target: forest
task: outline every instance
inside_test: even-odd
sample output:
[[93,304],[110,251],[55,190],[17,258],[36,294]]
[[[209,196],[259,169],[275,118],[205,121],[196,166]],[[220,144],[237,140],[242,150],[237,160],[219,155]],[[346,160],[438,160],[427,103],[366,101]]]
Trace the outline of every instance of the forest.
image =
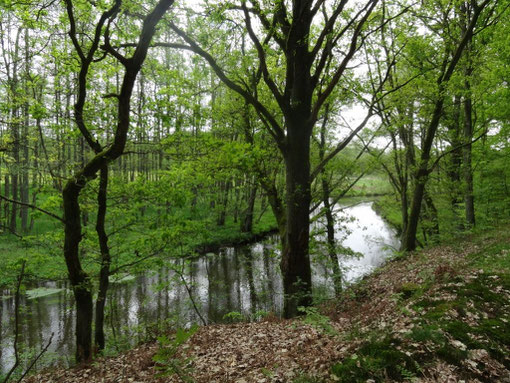
[[[140,2],[128,0],[3,0],[0,9],[0,381],[20,381],[48,366],[86,365],[100,357],[113,357],[140,345],[158,340],[152,366],[175,381],[284,381],[295,382],[442,381],[435,373],[489,381],[509,380],[510,282],[510,1],[504,0],[148,0]],[[283,327],[286,320],[316,329],[334,343],[359,339],[319,367],[300,363],[292,377],[274,367],[289,361],[257,366],[257,376],[235,370],[231,378],[188,371],[190,362],[181,353],[181,345],[206,339],[203,331],[214,331],[216,324],[252,326],[270,323]],[[340,313],[369,298],[399,313],[380,312],[377,321],[396,323],[406,314],[415,327],[403,341],[385,333],[374,340],[375,324],[364,325],[376,303],[347,335]],[[454,287],[461,303],[430,295]],[[300,338],[295,329],[268,329],[285,337]],[[404,346],[428,342],[436,346],[403,352]],[[468,321],[470,306],[482,310],[475,315],[481,322]],[[369,236],[382,236],[376,246],[371,248]]]

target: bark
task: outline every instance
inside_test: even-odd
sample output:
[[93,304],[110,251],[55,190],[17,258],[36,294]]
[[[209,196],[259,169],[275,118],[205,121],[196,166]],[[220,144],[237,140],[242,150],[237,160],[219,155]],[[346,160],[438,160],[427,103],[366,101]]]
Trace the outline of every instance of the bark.
[[449,140],[453,148],[459,148],[451,152],[449,164],[448,163],[447,175],[451,183],[450,192],[451,193],[450,200],[454,214],[456,206],[461,202],[459,186],[461,179],[460,170],[461,172],[462,156],[461,148],[460,115],[461,101],[460,96],[455,96],[453,100],[453,110],[451,122],[447,127],[449,132]]
[[[473,138],[473,109],[471,91],[471,80],[473,69],[471,54],[473,46],[473,40],[470,34],[466,48],[466,67],[464,71],[464,77],[465,95],[463,104],[464,108],[464,118],[463,137],[464,145],[462,150],[463,166],[463,175],[465,187],[464,190],[465,217],[466,223],[469,228],[475,226],[475,214],[472,165],[472,146],[471,142]],[[468,5],[466,2],[462,2],[460,6],[461,27],[464,32],[466,31],[466,20],[469,16]]]
[[310,220],[309,213],[311,200],[310,181],[310,159],[309,155],[310,141],[309,126],[297,127],[288,130],[288,150],[285,157],[286,177],[286,215],[285,240],[283,244],[281,264],[280,265],[283,277],[284,295],[284,317],[289,318],[298,315],[298,306],[310,306],[312,302],[311,287],[311,270],[309,256],[309,238]]
[[107,207],[108,170],[108,165],[104,165],[100,171],[100,181],[98,195],[98,205],[96,225],[96,231],[98,235],[101,254],[101,266],[99,278],[99,289],[96,301],[95,320],[95,344],[97,351],[102,351],[105,347],[104,320],[105,312],[105,308],[109,283],[109,279],[111,259],[110,252],[108,245],[108,237],[105,230],[105,222]]
[[[8,173],[6,173],[4,179],[4,194],[7,198],[10,194],[10,177]],[[10,205],[14,206],[14,204],[5,203],[4,206],[4,216],[5,222],[3,226],[5,226],[5,228],[8,228],[9,218]]]
[[[29,141],[28,137],[29,133],[29,112],[28,97],[29,91],[27,83],[30,73],[29,68],[30,64],[29,45],[29,36],[28,29],[25,29],[25,76],[26,78],[24,86],[25,90],[25,96],[28,100],[23,103],[23,124],[22,133],[23,155],[23,166],[21,174],[21,202],[28,204],[29,202],[29,174],[28,170],[30,165],[29,146]],[[21,216],[21,229],[24,233],[28,232],[28,207],[22,206],[20,210]]]
[[220,202],[219,211],[217,219],[217,225],[220,226],[224,226],[225,224],[227,211],[228,201],[231,185],[231,180],[226,180],[228,181],[220,181]]
[[[285,162],[286,174],[286,201],[285,214],[281,214],[278,195],[273,193],[270,184],[268,197],[279,226],[282,243],[282,256],[281,267],[284,283],[284,315],[289,318],[298,314],[297,307],[311,305],[311,277],[309,257],[309,219],[311,175],[310,162],[310,141],[313,127],[323,106],[343,75],[349,62],[359,48],[363,27],[378,1],[369,0],[344,29],[340,28],[334,33],[335,25],[343,11],[346,1],[342,1],[330,14],[314,45],[310,43],[310,31],[322,2],[294,1],[288,5],[284,1],[274,8],[274,21],[269,21],[261,9],[253,9],[263,32],[268,34],[261,40],[252,27],[252,15],[245,2],[241,4],[247,32],[257,52],[259,75],[282,113],[272,114],[273,107],[265,106],[257,97],[257,92],[231,79],[214,58],[207,52],[189,35],[171,22],[170,27],[188,45],[172,44],[168,46],[188,49],[202,56],[210,65],[221,81],[244,98],[254,109],[281,152]],[[285,73],[283,82],[272,75],[267,64],[266,47],[273,43],[281,49],[285,56],[282,61]],[[324,73],[331,60],[335,43],[346,37],[347,31],[352,31],[346,52],[332,75]],[[341,150],[342,146],[325,157],[326,162]],[[283,126],[280,121],[282,114],[285,121]]]

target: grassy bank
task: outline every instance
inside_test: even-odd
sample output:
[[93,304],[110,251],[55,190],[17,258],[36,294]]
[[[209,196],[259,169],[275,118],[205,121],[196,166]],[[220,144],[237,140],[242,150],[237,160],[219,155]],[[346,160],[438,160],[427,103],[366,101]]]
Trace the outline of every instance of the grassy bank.
[[[307,309],[305,317],[289,321],[269,316],[259,322],[202,327],[188,339],[183,333],[176,336],[168,335],[163,343],[147,344],[114,358],[97,360],[92,367],[57,370],[30,378],[28,382],[80,382],[86,374],[88,382],[99,382],[108,375],[113,381],[127,375],[139,382],[212,382],[292,382],[296,383],[329,382],[446,382],[454,381],[503,382],[510,380],[510,234],[501,228],[455,239],[446,245],[437,246],[394,259],[371,275],[349,288],[339,297],[319,307]],[[164,379],[156,377],[161,372],[168,374]]]
[[[123,271],[136,273],[151,268],[158,268],[165,259],[192,256],[216,251],[219,247],[238,245],[258,240],[276,231],[276,222],[270,210],[266,208],[265,212],[258,212],[251,232],[241,232],[239,221],[235,221],[232,217],[228,217],[223,225],[217,225],[216,221],[210,217],[194,219],[174,219],[167,222],[157,222],[156,213],[148,211],[140,224],[130,226],[126,229],[110,236],[109,245],[113,260],[112,270],[124,264],[129,264],[149,254],[154,254],[144,263]],[[58,225],[54,227],[36,225],[33,234],[22,237],[4,233],[0,238],[0,287],[12,288],[15,284],[21,260],[27,260],[26,276],[25,280],[29,285],[42,280],[67,281],[67,271],[63,256],[63,227]],[[96,233],[93,224],[89,224],[84,230],[84,237],[81,244],[84,266],[89,275],[98,275],[100,264]],[[128,219],[123,215],[117,215],[112,221],[122,222]],[[116,225],[107,229],[113,233],[116,229]]]
[[374,201],[373,207],[378,214],[394,228],[395,228],[400,235],[402,228],[402,218],[399,201],[397,201],[393,195],[386,195],[378,198]]

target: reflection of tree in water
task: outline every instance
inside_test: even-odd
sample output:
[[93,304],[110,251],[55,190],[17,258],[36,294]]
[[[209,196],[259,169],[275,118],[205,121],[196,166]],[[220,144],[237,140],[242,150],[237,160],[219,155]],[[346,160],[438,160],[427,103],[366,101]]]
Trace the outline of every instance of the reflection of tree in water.
[[[263,293],[265,297],[269,302],[269,307],[271,307],[270,311],[271,310],[276,307],[275,300],[275,292],[273,280],[271,272],[271,267],[270,267],[272,252],[270,248],[265,245],[264,244],[262,253],[263,255],[263,261],[265,274],[265,278],[267,282],[267,291]],[[265,283],[261,284],[264,288]]]
[[72,329],[74,326],[74,315],[72,315],[73,309],[73,303],[74,295],[72,295],[68,289],[64,286],[63,294],[59,294],[59,304],[60,308],[59,310],[60,318],[59,323],[62,325],[59,329],[60,333],[63,334],[59,339],[59,342],[56,349],[59,354],[64,355],[68,355],[74,348],[74,344],[70,341],[75,339],[72,335]]
[[258,304],[257,303],[257,296],[255,288],[254,279],[253,253],[251,249],[252,248],[244,247],[242,248],[237,248],[236,251],[240,253],[243,260],[245,275],[245,277],[248,282],[249,295],[250,303],[250,311],[253,316],[256,313]]
[[[233,290],[232,297],[236,299],[230,301],[234,302],[234,307],[241,308],[242,310],[243,304],[243,299],[241,291],[242,286],[241,283],[241,274],[240,269],[241,265],[239,261],[239,253],[238,248],[233,248],[232,255],[234,267],[235,274],[233,275],[232,286]],[[234,297],[234,292],[235,290],[236,296]],[[235,311],[239,311],[239,309],[236,310]],[[234,311],[234,310],[230,310],[230,311]]]
[[231,282],[229,272],[228,274],[229,266],[226,257],[225,250],[221,250],[220,254],[209,258],[208,276],[209,296],[208,317],[210,322],[222,321],[223,315],[231,311],[231,298],[230,294],[231,288]]

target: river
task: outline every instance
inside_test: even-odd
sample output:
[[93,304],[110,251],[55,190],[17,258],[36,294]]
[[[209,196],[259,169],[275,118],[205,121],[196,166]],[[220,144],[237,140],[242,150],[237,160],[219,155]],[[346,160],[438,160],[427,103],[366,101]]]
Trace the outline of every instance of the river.
[[[166,323],[170,326],[185,326],[205,320],[209,323],[245,318],[255,319],[268,313],[279,315],[282,310],[282,283],[279,268],[279,253],[277,236],[270,236],[264,241],[245,246],[221,248],[217,253],[205,255],[192,261],[175,261],[167,268],[134,277],[129,277],[111,286],[106,313],[107,336],[113,349],[120,349],[148,339],[156,332],[156,323]],[[23,297],[20,342],[27,354],[46,345],[53,333],[52,341],[42,363],[46,365],[57,361],[68,365],[74,354],[74,317],[72,292],[64,287],[51,282],[44,284],[45,288],[54,289],[55,293],[37,298]],[[363,202],[340,210],[337,214],[337,240],[353,251],[355,255],[340,255],[339,260],[346,283],[351,283],[381,265],[399,244],[395,231],[372,209],[372,202]],[[12,321],[14,310],[13,298],[3,298],[0,303],[0,372],[5,372],[13,363],[13,340]],[[324,297],[331,297],[334,293],[330,269],[321,257],[315,256],[312,260],[314,294]],[[315,239],[321,239],[323,234],[317,233]],[[315,229],[320,229],[320,224],[314,224]]]

